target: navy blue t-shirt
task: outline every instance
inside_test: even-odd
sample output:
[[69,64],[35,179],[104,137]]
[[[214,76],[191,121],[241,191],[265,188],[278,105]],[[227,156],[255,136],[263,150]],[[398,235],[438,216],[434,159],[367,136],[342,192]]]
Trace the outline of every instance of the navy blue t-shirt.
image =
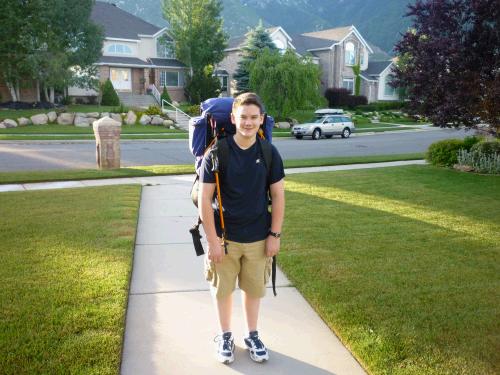
[[[268,200],[266,187],[267,183],[267,171],[258,141],[246,150],[241,149],[235,142],[232,136],[227,137],[229,149],[228,165],[225,166],[223,180],[220,181],[225,226],[227,239],[237,242],[248,243],[262,240],[266,238],[271,224],[271,216],[268,210]],[[270,175],[270,185],[279,181],[284,177],[283,162],[276,148],[272,144],[272,159]],[[212,170],[212,161],[209,154],[204,157],[201,168],[200,181],[204,183],[215,183],[215,176]],[[215,198],[213,204],[215,225],[218,236],[222,236],[217,199]]]

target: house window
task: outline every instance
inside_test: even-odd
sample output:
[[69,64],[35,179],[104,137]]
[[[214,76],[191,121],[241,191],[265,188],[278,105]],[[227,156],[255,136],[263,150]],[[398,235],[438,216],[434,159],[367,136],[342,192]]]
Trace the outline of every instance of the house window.
[[360,66],[364,66],[365,62],[365,52],[363,49],[360,53]]
[[107,51],[108,53],[115,54],[124,54],[128,55],[132,54],[132,51],[130,47],[126,45],[122,44],[112,44],[108,46]]
[[184,85],[182,72],[175,72],[162,70],[161,72],[160,70],[160,86],[163,87],[179,87]]
[[158,39],[157,42],[157,57],[162,58],[171,58],[171,59],[175,58],[174,43],[173,41]]
[[345,45],[345,64],[348,65],[355,65],[355,47],[353,43],[351,42],[347,42]]
[[226,75],[221,75],[223,76],[219,76],[220,81],[221,85],[221,91],[227,91],[228,87],[228,76]]
[[390,86],[390,82],[392,82],[393,78],[393,76],[391,75],[387,75],[385,79],[384,90],[384,96],[392,96],[396,95],[396,88]]
[[351,94],[354,94],[354,79],[350,78],[352,79],[344,79],[343,82],[343,88],[344,88],[350,91]]

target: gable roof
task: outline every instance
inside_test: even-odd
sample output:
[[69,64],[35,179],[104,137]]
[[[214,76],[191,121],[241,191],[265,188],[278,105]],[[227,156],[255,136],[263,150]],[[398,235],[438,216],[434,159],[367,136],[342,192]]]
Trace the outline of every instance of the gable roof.
[[139,35],[153,35],[162,29],[145,21],[140,18],[129,13],[117,7],[116,5],[99,1],[96,1],[92,9],[90,19],[95,23],[103,27],[106,38],[113,38],[139,40],[140,39]]
[[387,68],[392,64],[391,60],[387,61],[369,61],[367,69],[362,72],[365,76],[378,76]]
[[314,38],[323,39],[327,41],[333,41],[338,42],[344,39],[352,30],[352,26],[345,26],[341,27],[312,32],[300,34],[305,36]]
[[337,40],[320,38],[315,37],[311,36],[307,36],[303,34],[297,34],[292,36],[292,45],[296,48],[296,52],[302,55],[307,54],[309,49],[323,49],[330,48],[334,43],[338,42]]

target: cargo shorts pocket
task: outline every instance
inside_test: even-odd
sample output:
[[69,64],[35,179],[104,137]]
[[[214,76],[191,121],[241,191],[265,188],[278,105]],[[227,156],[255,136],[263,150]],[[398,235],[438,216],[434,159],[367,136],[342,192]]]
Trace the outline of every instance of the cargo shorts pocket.
[[207,258],[209,257],[205,257],[204,273],[206,281],[208,281],[212,286],[216,287],[218,283],[218,276],[216,270],[215,263],[212,261]]
[[273,258],[271,257],[267,257],[265,266],[264,279],[264,284],[267,284],[270,278],[272,270],[272,264]]

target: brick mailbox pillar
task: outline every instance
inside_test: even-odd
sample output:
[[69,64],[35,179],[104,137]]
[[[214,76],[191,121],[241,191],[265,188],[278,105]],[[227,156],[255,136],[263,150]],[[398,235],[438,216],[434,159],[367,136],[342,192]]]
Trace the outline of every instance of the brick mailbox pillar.
[[97,167],[100,169],[109,169],[120,168],[120,144],[121,124],[118,122],[108,117],[104,117],[93,122],[93,129],[96,141],[96,155]]

